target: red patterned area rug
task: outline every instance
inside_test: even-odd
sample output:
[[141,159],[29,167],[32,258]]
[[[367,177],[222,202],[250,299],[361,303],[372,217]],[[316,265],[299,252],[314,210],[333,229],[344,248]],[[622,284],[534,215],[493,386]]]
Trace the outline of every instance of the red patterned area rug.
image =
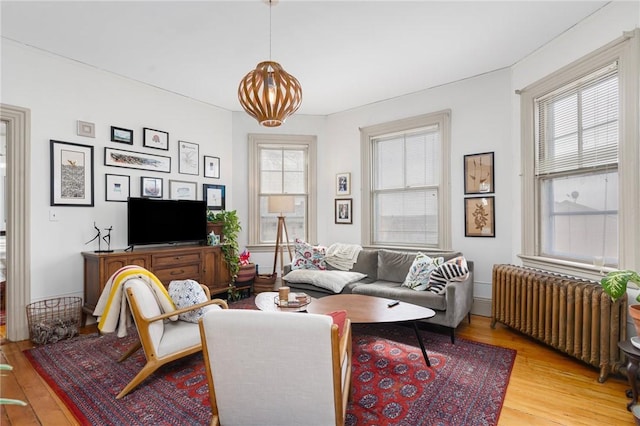
[[[346,421],[346,425],[495,425],[498,421],[515,356],[514,350],[458,339],[451,345],[449,335],[420,331],[433,367],[426,367],[413,329],[396,325],[353,325],[353,358],[352,391]],[[27,350],[25,354],[39,373],[75,415],[82,425],[206,425],[211,420],[207,384],[201,354],[196,354],[163,367],[123,399],[116,401],[115,396],[141,368],[145,358],[141,351],[120,364],[115,361],[137,338],[133,335],[120,339],[112,335],[100,336],[93,334]],[[240,308],[252,308],[249,301],[235,305]],[[252,402],[244,401],[248,408]]]

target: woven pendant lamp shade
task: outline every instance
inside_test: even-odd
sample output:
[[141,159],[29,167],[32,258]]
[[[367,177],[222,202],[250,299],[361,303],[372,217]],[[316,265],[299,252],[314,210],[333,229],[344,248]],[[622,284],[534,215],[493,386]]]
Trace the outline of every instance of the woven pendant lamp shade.
[[238,89],[238,97],[241,104],[247,113],[253,117],[262,125],[268,127],[276,127],[281,125],[287,118],[299,109],[302,99],[302,91],[301,86],[297,79],[285,71],[279,63],[271,61],[266,61],[260,63],[241,80]]

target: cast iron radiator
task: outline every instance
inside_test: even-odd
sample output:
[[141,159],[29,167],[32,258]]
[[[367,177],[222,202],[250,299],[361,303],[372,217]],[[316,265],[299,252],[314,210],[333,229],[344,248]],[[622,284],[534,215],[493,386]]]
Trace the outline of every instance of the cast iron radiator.
[[599,382],[604,382],[610,372],[619,370],[623,362],[623,355],[616,343],[626,340],[626,319],[627,295],[613,303],[598,282],[530,268],[501,264],[493,266],[492,293],[492,317],[491,328],[498,321],[580,360],[600,369]]

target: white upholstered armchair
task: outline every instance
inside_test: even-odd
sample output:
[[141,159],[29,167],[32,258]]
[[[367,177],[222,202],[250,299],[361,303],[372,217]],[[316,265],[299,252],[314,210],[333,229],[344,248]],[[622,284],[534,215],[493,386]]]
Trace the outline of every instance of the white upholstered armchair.
[[[145,281],[137,279],[127,280],[124,286],[126,295],[136,326],[140,341],[118,360],[122,361],[142,347],[144,351],[147,362],[139,372],[115,398],[119,399],[123,397],[164,364],[194,353],[198,352],[202,349],[198,323],[180,320],[170,321],[167,319],[211,305],[216,305],[224,309],[228,308],[226,302],[220,299],[209,300],[203,303],[165,313],[162,312],[155,294]],[[210,299],[209,289],[203,286],[207,299]]]
[[351,326],[347,318],[340,337],[338,327],[329,315],[241,310],[218,310],[205,313],[200,323],[204,360],[209,382],[210,400],[213,418],[210,424],[228,426],[275,425],[284,426],[343,425],[351,382]]

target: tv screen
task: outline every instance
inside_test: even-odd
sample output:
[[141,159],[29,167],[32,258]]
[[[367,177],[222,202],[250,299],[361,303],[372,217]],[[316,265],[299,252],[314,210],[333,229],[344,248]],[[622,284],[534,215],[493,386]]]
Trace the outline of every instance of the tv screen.
[[206,201],[167,200],[144,198],[128,198],[128,246],[140,245],[187,242],[199,242],[206,240]]

